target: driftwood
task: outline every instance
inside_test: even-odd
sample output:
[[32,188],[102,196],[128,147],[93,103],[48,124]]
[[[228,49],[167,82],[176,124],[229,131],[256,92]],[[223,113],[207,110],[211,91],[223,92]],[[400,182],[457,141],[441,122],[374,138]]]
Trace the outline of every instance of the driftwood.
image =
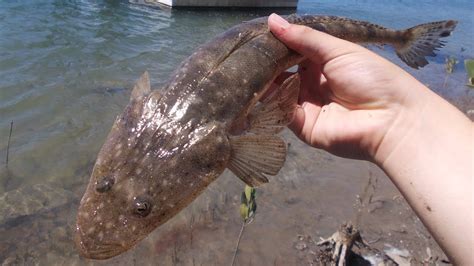
[[338,266],[343,266],[347,265],[349,256],[351,255],[353,246],[357,246],[360,250],[364,250],[372,252],[378,254],[382,255],[384,261],[384,265],[400,265],[390,257],[384,252],[372,247],[366,242],[362,238],[359,230],[349,222],[341,225],[340,229],[328,238],[326,239],[322,239],[316,244],[319,246],[324,246],[332,253],[331,260],[331,265]]

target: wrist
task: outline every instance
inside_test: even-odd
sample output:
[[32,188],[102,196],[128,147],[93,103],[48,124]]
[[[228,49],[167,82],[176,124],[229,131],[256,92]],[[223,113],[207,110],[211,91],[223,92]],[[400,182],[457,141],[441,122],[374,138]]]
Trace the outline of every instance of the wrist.
[[466,255],[471,252],[468,247],[472,247],[473,239],[466,236],[466,232],[472,229],[472,203],[468,199],[472,194],[472,137],[473,131],[472,122],[456,108],[437,95],[426,88],[419,87],[421,93],[416,106],[410,105],[405,108],[384,137],[374,157],[374,161],[384,170],[446,253],[455,264],[466,264]]
[[408,79],[402,80],[401,84],[396,85],[397,89],[405,92],[398,101],[394,101],[388,104],[392,106],[387,107],[387,122],[379,130],[374,133],[374,141],[369,152],[371,156],[372,161],[383,168],[383,166],[386,162],[397,150],[405,148],[404,145],[411,145],[415,142],[417,138],[421,137],[419,128],[425,119],[423,115],[429,115],[429,109],[432,102],[432,97],[435,96],[430,90],[414,78],[409,75]]

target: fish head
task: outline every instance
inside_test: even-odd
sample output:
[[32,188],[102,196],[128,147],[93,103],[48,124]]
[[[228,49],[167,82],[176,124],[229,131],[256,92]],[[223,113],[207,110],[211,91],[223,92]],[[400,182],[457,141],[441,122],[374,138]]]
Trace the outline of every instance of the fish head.
[[[141,114],[145,99],[142,101],[131,101],[123,113],[116,119],[108,136],[98,155],[85,193],[81,201],[77,215],[75,241],[79,251],[85,258],[100,259],[106,259],[121,254],[143,238],[157,226],[159,210],[152,200],[154,194],[153,189],[160,189],[153,185],[150,179],[154,172],[149,165],[144,166],[146,159],[150,165],[151,160],[143,155],[145,147],[136,143],[137,133],[133,132],[141,118]],[[151,166],[158,168],[157,162]]]
[[123,253],[144,238],[158,226],[170,219],[199,195],[209,183],[213,181],[225,168],[225,162],[230,153],[227,140],[219,126],[209,125],[190,127],[174,121],[170,123],[169,118],[173,114],[163,114],[165,108],[159,104],[160,96],[152,91],[148,96],[131,101],[121,116],[117,118],[98,156],[86,191],[81,201],[77,215],[75,243],[83,257],[95,259],[106,259]]

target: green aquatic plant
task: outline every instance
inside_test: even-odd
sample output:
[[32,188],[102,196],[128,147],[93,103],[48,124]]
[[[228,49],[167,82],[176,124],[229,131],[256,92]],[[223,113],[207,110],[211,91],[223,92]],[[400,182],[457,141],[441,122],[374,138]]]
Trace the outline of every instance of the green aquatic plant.
[[466,85],[472,88],[474,88],[474,59],[466,59],[464,62],[464,64],[466,71],[468,75],[468,82]]
[[256,204],[255,197],[256,189],[247,185],[246,185],[244,190],[241,195],[241,198],[240,213],[244,223],[249,223],[253,218],[255,214],[257,206]]
[[446,88],[448,83],[449,75],[453,73],[455,68],[455,66],[459,61],[454,57],[450,56],[445,59],[445,68],[446,74],[445,79],[443,84],[443,88]]
[[455,66],[455,65],[459,63],[459,61],[454,57],[448,56],[445,61],[446,62],[445,67],[446,73],[448,74],[452,74],[454,70]]
[[245,226],[252,222],[255,215],[257,206],[256,201],[256,189],[247,185],[246,184],[244,190],[241,194],[240,214],[243,220],[242,226],[239,234],[235,251],[233,257],[231,265],[233,266],[235,263],[236,256],[239,249],[240,242],[244,231]]

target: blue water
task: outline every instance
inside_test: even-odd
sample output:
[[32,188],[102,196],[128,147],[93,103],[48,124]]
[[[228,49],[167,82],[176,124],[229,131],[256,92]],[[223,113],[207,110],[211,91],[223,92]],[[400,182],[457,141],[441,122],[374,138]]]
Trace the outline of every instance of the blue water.
[[[80,261],[70,240],[77,204],[85,187],[95,157],[115,117],[127,103],[131,85],[143,71],[149,70],[154,88],[164,83],[180,61],[187,57],[195,47],[235,24],[269,14],[276,10],[167,10],[131,4],[125,1],[73,1],[28,0],[24,1],[1,1],[0,6],[0,160],[0,216],[10,217],[8,221],[0,220],[0,259],[14,264],[32,262],[67,264]],[[430,21],[456,19],[459,25],[437,57],[431,59],[431,64],[421,70],[406,69],[465,112],[474,108],[473,91],[467,88],[463,60],[474,57],[474,2],[470,0],[460,1],[398,1],[392,0],[370,1],[321,1],[301,0],[297,9],[298,13],[337,15],[370,21],[392,28],[403,28]],[[45,202],[21,211],[14,207],[7,216],[3,195],[42,183],[72,194],[72,199],[58,205]],[[454,56],[460,61],[453,74],[446,76],[444,65],[447,56]],[[11,120],[14,126],[10,146],[10,158],[8,169],[3,165]],[[383,50],[371,48],[405,68],[390,48]],[[154,254],[142,248],[133,254]],[[287,14],[295,10],[279,10],[275,12]],[[217,253],[216,258],[227,257],[227,253]],[[25,203],[30,198],[35,196],[26,194],[24,198]],[[63,228],[57,232],[53,228]]]
[[417,24],[434,21],[454,19],[460,21],[454,33],[448,41],[447,46],[438,53],[438,57],[434,59],[435,62],[444,63],[444,56],[455,56],[461,58],[472,58],[474,54],[474,48],[472,44],[474,40],[474,16],[471,14],[474,9],[474,2],[469,0],[459,1],[446,1],[442,0],[432,1],[392,1],[388,0],[376,1],[307,1],[301,0],[298,6],[298,12],[312,14],[317,13],[339,15],[369,21],[390,27],[403,29]]

